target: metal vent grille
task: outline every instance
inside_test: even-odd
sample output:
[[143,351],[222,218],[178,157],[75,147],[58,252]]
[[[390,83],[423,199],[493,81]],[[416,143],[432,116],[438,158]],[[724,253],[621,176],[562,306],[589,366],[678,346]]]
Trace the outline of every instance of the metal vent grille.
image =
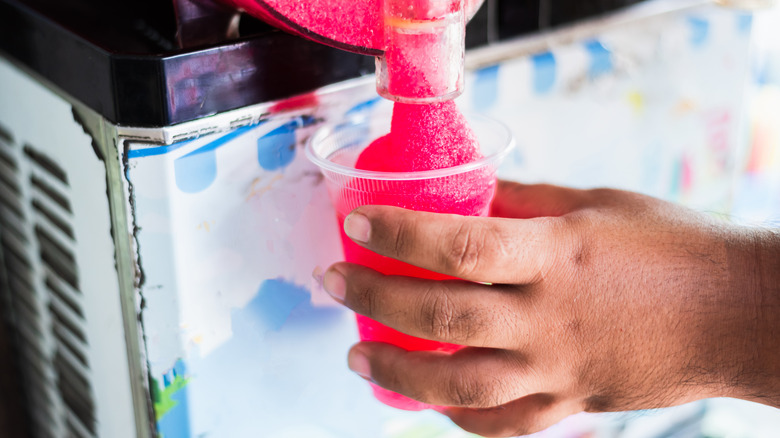
[[24,385],[35,436],[89,438],[95,436],[95,408],[93,400],[87,351],[89,347],[82,304],[83,296],[79,288],[79,272],[75,255],[76,241],[72,224],[73,212],[69,197],[69,183],[66,171],[34,146],[16,144],[10,132],[0,126],[0,244],[7,273],[9,300],[12,306],[20,356],[21,369],[25,370]]

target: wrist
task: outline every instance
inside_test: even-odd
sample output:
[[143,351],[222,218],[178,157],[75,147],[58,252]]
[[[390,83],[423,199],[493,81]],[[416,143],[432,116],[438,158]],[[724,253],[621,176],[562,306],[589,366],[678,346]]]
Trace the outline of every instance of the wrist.
[[780,407],[780,336],[780,264],[780,232],[766,229],[752,229],[744,233],[743,251],[738,251],[736,255],[744,254],[744,259],[734,262],[730,268],[734,280],[728,292],[744,300],[744,310],[736,313],[741,318],[735,327],[744,341],[744,345],[740,352],[741,357],[734,357],[732,370],[728,381],[736,397],[770,405]]
[[759,369],[764,385],[753,389],[750,399],[780,408],[780,230],[759,230],[756,240],[757,287],[758,301],[757,314],[760,330],[759,336],[761,340],[758,345]]

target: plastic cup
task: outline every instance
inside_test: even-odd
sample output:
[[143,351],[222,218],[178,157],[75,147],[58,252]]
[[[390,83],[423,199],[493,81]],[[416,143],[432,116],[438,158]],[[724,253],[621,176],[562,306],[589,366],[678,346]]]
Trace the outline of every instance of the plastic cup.
[[[475,216],[487,216],[495,190],[497,167],[514,146],[514,140],[508,128],[500,122],[481,115],[466,115],[467,120],[477,136],[484,158],[468,164],[437,170],[413,172],[378,172],[355,169],[354,166],[362,150],[377,138],[389,132],[391,117],[388,113],[350,119],[340,124],[324,127],[313,135],[306,148],[307,157],[321,169],[340,224],[345,260],[367,266],[387,275],[401,275],[438,280],[452,278],[373,253],[352,242],[343,231],[344,218],[355,208],[365,205],[390,205],[414,210]],[[361,315],[356,315],[360,340],[391,343],[410,351],[418,350],[455,352],[460,346],[421,339],[404,334]],[[379,387],[372,384],[375,397],[387,405],[406,410],[419,410],[432,407]]]

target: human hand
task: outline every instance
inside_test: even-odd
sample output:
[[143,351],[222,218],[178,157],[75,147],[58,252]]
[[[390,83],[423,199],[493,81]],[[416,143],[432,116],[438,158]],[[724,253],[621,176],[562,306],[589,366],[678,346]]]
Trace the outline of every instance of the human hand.
[[360,265],[338,262],[324,274],[324,287],[339,301],[356,312],[410,335],[468,346],[452,354],[424,351],[409,352],[389,344],[366,342],[355,345],[349,353],[349,368],[376,384],[427,404],[446,406],[440,410],[465,430],[488,436],[512,436],[540,431],[572,413],[644,409],[674,405],[712,396],[734,396],[776,405],[780,396],[780,359],[777,346],[780,270],[780,240],[775,233],[736,227],[663,201],[633,193],[604,189],[583,191],[544,185],[530,186],[500,182],[494,204],[494,217],[483,218],[416,212],[385,206],[366,206],[356,209],[345,221],[345,232],[357,243],[377,253],[464,280],[438,281],[383,275]]

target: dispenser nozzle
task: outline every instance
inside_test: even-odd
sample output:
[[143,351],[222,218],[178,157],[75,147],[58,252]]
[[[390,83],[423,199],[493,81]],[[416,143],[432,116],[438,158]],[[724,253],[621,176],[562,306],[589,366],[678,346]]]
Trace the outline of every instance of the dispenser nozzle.
[[464,80],[465,33],[466,19],[463,0],[383,0],[385,54],[376,61],[377,92],[387,99],[405,103],[431,103],[453,99],[462,93]]

